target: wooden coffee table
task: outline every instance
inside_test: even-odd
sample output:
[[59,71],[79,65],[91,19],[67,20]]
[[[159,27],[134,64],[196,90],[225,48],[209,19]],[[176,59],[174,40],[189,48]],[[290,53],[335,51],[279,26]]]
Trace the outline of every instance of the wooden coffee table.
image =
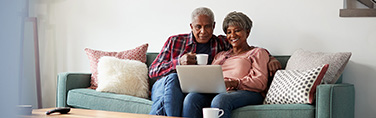
[[67,114],[54,113],[49,115],[45,115],[46,111],[53,109],[55,108],[46,108],[42,109],[33,109],[31,115],[23,115],[19,117],[32,118],[48,118],[52,117],[65,118],[97,118],[95,117],[102,118],[179,118],[177,117],[170,117],[153,115],[141,114],[130,113],[118,112],[107,111],[97,110],[81,109],[75,108],[71,108],[70,112]]

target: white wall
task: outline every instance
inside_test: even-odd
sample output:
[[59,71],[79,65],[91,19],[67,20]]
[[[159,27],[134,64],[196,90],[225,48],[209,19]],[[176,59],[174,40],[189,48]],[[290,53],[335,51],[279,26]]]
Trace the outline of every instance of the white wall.
[[214,12],[217,23],[216,25],[215,34],[224,34],[220,28],[225,15],[231,11],[241,11],[248,15],[255,22],[248,43],[267,48],[273,55],[289,55],[299,48],[312,51],[337,52],[352,52],[352,56],[345,70],[343,82],[354,84],[356,92],[355,113],[357,118],[376,117],[376,94],[375,89],[376,65],[374,61],[376,57],[376,18],[339,18],[339,11],[343,6],[343,0],[276,0],[272,1],[258,0],[235,0],[231,1],[223,0],[179,0],[65,0],[39,0],[37,9],[41,24],[41,37],[44,41],[41,48],[52,50],[44,52],[45,58],[40,62],[49,61],[42,64],[43,77],[44,107],[50,107],[55,105],[54,90],[46,90],[46,87],[56,87],[56,74],[60,72],[90,72],[88,59],[83,50],[86,47],[108,51],[120,51],[133,48],[144,43],[149,43],[149,52],[159,52],[163,44],[170,35],[189,32],[190,14],[194,8],[202,6],[210,7]]

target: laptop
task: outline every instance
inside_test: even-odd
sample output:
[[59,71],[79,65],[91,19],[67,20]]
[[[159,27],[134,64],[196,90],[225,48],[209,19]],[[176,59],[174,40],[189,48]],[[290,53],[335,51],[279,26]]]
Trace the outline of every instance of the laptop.
[[178,76],[180,82],[180,86],[183,92],[186,93],[192,92],[201,93],[221,93],[226,92],[226,90],[222,69],[220,65],[177,65],[176,68]]

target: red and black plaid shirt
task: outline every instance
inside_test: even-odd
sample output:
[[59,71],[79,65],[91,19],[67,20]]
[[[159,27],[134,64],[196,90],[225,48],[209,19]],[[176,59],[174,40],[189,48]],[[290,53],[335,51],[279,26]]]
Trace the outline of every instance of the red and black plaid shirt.
[[[150,78],[158,78],[166,75],[170,73],[175,72],[176,66],[177,65],[179,65],[179,58],[185,54],[189,52],[191,52],[195,53],[196,51],[197,43],[192,33],[188,33],[190,34],[182,34],[176,35],[169,37],[167,41],[165,43],[161,51],[149,68],[149,74]],[[226,37],[222,35],[217,36],[213,35],[209,42],[210,44],[211,52],[211,56],[209,60],[212,60],[218,52],[222,51],[226,51],[230,49],[231,45],[226,41]]]

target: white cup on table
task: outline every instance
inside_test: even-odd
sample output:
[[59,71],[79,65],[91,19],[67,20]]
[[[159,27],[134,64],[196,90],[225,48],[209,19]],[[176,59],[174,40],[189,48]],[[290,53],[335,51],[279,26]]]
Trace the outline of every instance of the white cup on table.
[[224,113],[225,112],[221,109],[217,108],[203,108],[203,118],[217,118],[221,117]]

